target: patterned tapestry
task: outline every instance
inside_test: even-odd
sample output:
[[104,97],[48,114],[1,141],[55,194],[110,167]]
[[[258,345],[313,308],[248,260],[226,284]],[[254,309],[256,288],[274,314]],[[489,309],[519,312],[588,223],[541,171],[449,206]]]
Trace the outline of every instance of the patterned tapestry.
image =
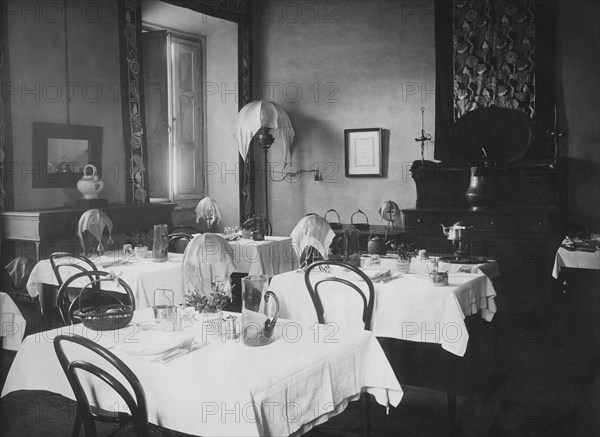
[[477,108],[493,106],[521,111],[531,120],[535,115],[535,1],[515,0],[454,0],[453,13],[454,107],[454,122],[464,114]]
[[140,90],[142,77],[141,64],[139,60],[139,50],[138,42],[141,31],[141,12],[139,0],[129,0],[119,3],[122,29],[121,36],[121,53],[124,58],[122,62],[122,72],[123,96],[124,136],[126,143],[126,156],[128,160],[127,169],[127,181],[128,189],[126,193],[126,201],[135,203],[147,201],[149,196],[146,189],[145,176],[146,170],[144,164],[146,155],[145,148],[143,108]]

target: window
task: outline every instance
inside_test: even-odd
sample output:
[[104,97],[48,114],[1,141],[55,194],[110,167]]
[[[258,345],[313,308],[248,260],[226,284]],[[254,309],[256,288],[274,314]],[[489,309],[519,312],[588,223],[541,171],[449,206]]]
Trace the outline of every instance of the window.
[[202,94],[204,38],[192,38],[164,30],[154,30],[143,33],[144,81],[146,132],[148,159],[148,178],[151,200],[167,200],[172,201],[195,200],[204,196],[205,188],[201,170],[204,153],[204,111]]

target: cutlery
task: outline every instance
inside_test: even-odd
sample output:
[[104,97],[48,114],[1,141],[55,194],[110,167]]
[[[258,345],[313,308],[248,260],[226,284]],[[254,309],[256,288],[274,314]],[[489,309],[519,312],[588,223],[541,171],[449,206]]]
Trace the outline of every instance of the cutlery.
[[163,364],[167,363],[177,358],[187,354],[204,347],[208,345],[209,344],[205,342],[203,343],[199,343],[192,346],[186,349],[183,349],[165,358],[160,359],[159,362]]
[[168,358],[172,355],[178,352],[187,350],[193,346],[194,341],[195,337],[191,336],[186,339],[176,346],[168,350],[160,356],[150,361],[154,362],[161,361]]
[[395,274],[397,275],[390,276],[381,280],[382,283],[386,283],[398,278],[402,277],[404,275],[400,274]]

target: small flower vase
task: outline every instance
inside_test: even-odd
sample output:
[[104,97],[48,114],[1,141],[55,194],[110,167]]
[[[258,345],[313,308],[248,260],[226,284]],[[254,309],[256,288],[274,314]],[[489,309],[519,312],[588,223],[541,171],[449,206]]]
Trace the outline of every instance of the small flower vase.
[[410,269],[410,266],[411,260],[402,259],[398,259],[397,262],[397,266],[400,273],[408,273]]
[[219,335],[221,332],[221,326],[223,318],[223,311],[218,311],[213,313],[199,313],[197,320],[201,321],[203,333],[208,336],[215,335]]

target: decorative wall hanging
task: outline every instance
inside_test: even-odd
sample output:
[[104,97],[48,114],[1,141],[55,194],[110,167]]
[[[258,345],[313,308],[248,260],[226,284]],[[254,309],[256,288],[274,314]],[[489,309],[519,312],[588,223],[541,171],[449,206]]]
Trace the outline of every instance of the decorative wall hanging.
[[[9,102],[7,93],[2,92],[0,95],[0,211],[4,211],[7,206],[7,194],[5,185],[5,163],[7,159],[6,153],[11,152],[6,144],[6,139],[9,138],[5,122],[7,117],[5,108],[9,107]],[[8,49],[5,45],[7,40],[7,26],[5,24],[2,28],[0,42],[0,80],[4,83],[10,83],[8,79]],[[2,16],[5,16],[7,4],[3,1],[0,5]],[[8,187],[12,187],[7,180]]]
[[453,13],[454,27],[454,117],[455,121],[467,112],[479,108],[493,106],[521,111],[532,119],[535,113],[535,2],[523,0],[455,0]]
[[540,2],[529,0],[434,0],[435,15],[436,93],[435,134],[436,144],[433,158],[448,163],[464,164],[454,152],[454,123],[467,113],[480,108],[498,108],[512,110],[521,114],[528,121],[533,134],[530,145],[523,159],[536,160],[552,158],[554,149],[547,138],[546,131],[552,127],[553,111],[556,91],[556,9],[555,0]]
[[141,80],[143,74],[141,69],[142,63],[140,58],[141,52],[137,42],[141,40],[141,7],[140,0],[127,0],[119,3],[119,22],[120,34],[122,101],[123,123],[124,138],[126,146],[127,173],[126,184],[126,202],[133,203],[142,203],[148,201],[149,195],[146,188],[145,177],[147,153],[145,149],[144,128],[145,124]]
[[[239,82],[242,86],[239,87],[239,110],[251,101],[251,73],[252,69],[251,60],[251,39],[252,29],[247,17],[248,12],[245,8],[238,16],[247,18],[238,23],[238,56]],[[253,151],[250,147],[246,159],[240,155],[239,159],[240,175],[239,193],[240,201],[240,223],[244,222],[255,214],[255,199],[254,168],[255,164]]]

